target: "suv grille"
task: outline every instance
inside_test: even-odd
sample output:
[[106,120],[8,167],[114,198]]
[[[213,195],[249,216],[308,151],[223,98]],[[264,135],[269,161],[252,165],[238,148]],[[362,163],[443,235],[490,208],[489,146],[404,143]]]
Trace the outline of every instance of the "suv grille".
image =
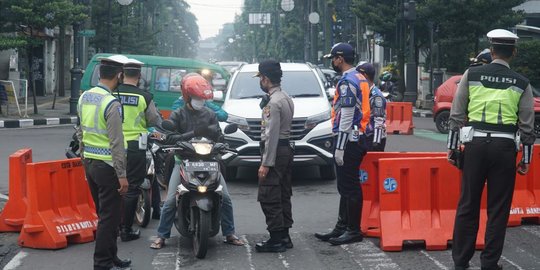
[[[291,140],[299,140],[309,133],[310,129],[305,129],[306,118],[297,118],[292,120]],[[261,141],[261,119],[247,119],[249,130],[243,130],[252,140],[257,141]]]

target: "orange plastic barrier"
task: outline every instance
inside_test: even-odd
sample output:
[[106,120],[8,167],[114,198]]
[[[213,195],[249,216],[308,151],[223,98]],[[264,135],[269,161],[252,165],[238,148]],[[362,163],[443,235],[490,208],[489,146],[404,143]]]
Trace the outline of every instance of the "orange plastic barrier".
[[34,248],[51,249],[57,249],[66,247],[68,243],[83,243],[93,241],[98,220],[93,205],[88,186],[85,180],[84,170],[80,158],[27,164],[27,178],[28,190],[27,195],[28,207],[23,226],[18,241],[21,246]]
[[[522,219],[526,219],[531,222],[535,222],[536,224],[540,224],[540,145],[536,144],[534,148],[532,161],[528,173],[524,176],[516,173],[516,179],[513,197],[508,226],[517,226],[521,225]],[[521,159],[521,151],[517,158],[518,163]]]
[[413,122],[412,103],[408,102],[388,102],[386,110],[387,116],[386,123],[387,127],[386,128],[388,133],[392,134],[396,134],[409,135],[413,134],[413,129],[414,127]]
[[3,210],[0,214],[0,232],[17,232],[21,230],[26,212],[27,207],[26,196],[26,164],[32,162],[32,149],[22,149],[9,156],[9,198]]
[[448,154],[444,152],[368,152],[364,157],[359,169],[359,176],[362,184],[363,198],[363,205],[361,223],[361,230],[365,235],[373,237],[380,237],[379,195],[379,174],[378,170],[379,166],[379,159],[384,158],[397,158],[420,157],[444,157]]
[[[422,158],[410,158],[380,159],[379,163],[381,236],[380,241],[381,249],[385,251],[401,251],[404,240],[425,240],[426,250],[442,250],[447,248],[448,241],[452,239],[456,210],[460,192],[460,182],[459,171],[447,162],[446,157],[426,157]],[[483,248],[484,240],[486,215],[485,204],[483,205],[476,247]]]

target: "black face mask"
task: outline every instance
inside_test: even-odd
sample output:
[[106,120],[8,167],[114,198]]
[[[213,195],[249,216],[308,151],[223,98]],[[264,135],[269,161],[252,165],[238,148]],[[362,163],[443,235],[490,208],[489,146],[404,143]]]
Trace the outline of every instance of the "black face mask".
[[333,70],[337,72],[337,73],[341,73],[341,69],[340,71],[339,67],[335,66],[333,62],[333,60],[331,64],[333,69]]
[[262,110],[267,104],[268,104],[270,100],[270,96],[266,94],[261,98],[261,101],[259,105]]

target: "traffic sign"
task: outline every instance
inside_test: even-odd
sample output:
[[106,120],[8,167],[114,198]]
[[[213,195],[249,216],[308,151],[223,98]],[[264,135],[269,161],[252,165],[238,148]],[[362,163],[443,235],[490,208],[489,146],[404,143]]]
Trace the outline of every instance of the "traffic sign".
[[96,34],[96,30],[92,29],[87,29],[79,31],[79,35],[85,37],[94,37]]

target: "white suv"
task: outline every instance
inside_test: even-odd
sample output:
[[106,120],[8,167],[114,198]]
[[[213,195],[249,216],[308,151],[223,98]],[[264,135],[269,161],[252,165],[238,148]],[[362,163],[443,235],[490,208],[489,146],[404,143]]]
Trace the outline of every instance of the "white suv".
[[[295,143],[294,166],[319,166],[320,174],[323,179],[335,179],[335,173],[333,154],[334,144],[330,118],[331,109],[323,81],[319,76],[315,66],[308,63],[281,63],[283,74],[281,87],[293,100],[295,107],[291,133],[291,138]],[[227,154],[222,157],[227,165],[228,177],[235,177],[238,166],[259,166],[261,161],[259,146],[261,135],[261,110],[259,106],[263,93],[259,85],[259,79],[252,76],[258,71],[258,64],[242,65],[233,76],[229,84],[222,107],[229,115],[227,122],[238,124],[238,131],[231,134],[225,135],[225,141],[233,148],[238,149],[238,155],[234,156]]]

